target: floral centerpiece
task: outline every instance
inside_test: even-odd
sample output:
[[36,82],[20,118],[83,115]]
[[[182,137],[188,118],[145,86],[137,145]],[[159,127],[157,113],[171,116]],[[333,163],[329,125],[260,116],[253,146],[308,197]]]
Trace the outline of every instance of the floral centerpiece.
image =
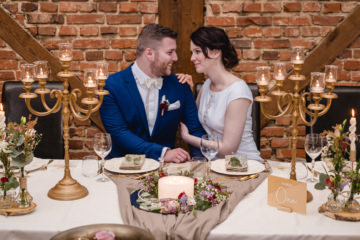
[[[218,183],[216,183],[209,179],[200,179],[194,178],[194,197],[187,196],[184,192],[180,193],[177,199],[164,199],[158,200],[158,182],[161,177],[168,176],[163,172],[158,173],[154,173],[146,177],[141,183],[142,189],[140,192],[137,202],[140,206],[140,208],[149,211],[158,212],[166,214],[173,214],[193,212],[195,215],[197,210],[205,211],[207,209],[217,205],[228,198],[231,193]],[[192,177],[191,173],[185,172],[184,176]]]
[[[6,149],[6,142],[1,141],[0,146],[0,155],[1,161],[3,165],[4,172],[2,176],[0,176],[0,190],[1,188],[0,197],[0,208],[10,208],[14,205],[15,195],[15,190],[19,185],[17,179],[14,175],[10,168],[10,161],[7,154],[3,151],[4,146]],[[11,193],[10,190],[14,190]]]
[[359,194],[360,192],[360,171],[359,173],[360,167],[360,158],[359,160],[355,169],[355,170],[345,174],[350,182],[351,182],[351,185],[349,197],[344,206],[344,210],[350,212],[359,212],[360,210],[360,206],[359,202],[354,199],[355,194]]

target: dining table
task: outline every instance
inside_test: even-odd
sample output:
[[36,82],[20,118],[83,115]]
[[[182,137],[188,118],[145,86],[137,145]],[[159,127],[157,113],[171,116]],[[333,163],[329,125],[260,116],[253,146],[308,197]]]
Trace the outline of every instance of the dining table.
[[[101,176],[91,177],[82,176],[81,160],[70,160],[70,168],[72,177],[88,189],[89,193],[86,197],[77,200],[67,201],[53,200],[47,196],[48,191],[64,176],[64,160],[55,160],[44,170],[34,171],[28,174],[28,190],[37,206],[33,212],[24,215],[14,216],[0,216],[0,240],[42,240],[49,239],[58,233],[75,227],[93,224],[125,224],[121,217],[116,185],[112,181],[104,182],[96,181]],[[306,214],[291,212],[281,211],[274,207],[268,205],[267,201],[268,179],[265,179],[255,190],[247,194],[232,211],[230,215],[225,220],[210,231],[207,240],[230,240],[235,239],[262,240],[268,239],[275,240],[300,240],[304,239],[335,240],[341,239],[356,240],[360,239],[360,223],[335,220],[319,213],[318,208],[325,203],[330,192],[328,189],[322,190],[316,190],[313,183],[307,183],[307,189],[313,194],[313,200],[306,205]],[[289,178],[290,168],[290,162],[267,161],[272,169],[271,174],[280,177]],[[50,159],[34,159],[46,163]],[[304,167],[302,171],[308,171]],[[297,171],[301,170],[300,166]]]

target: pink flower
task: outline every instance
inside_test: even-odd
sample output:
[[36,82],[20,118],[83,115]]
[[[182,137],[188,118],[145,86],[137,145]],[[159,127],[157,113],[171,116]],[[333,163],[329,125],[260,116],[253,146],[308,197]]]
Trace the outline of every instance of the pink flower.
[[8,182],[8,178],[6,177],[1,177],[0,181],[2,182],[0,183],[4,183]]
[[100,231],[96,233],[94,239],[99,240],[115,240],[115,234],[113,232],[107,231]]

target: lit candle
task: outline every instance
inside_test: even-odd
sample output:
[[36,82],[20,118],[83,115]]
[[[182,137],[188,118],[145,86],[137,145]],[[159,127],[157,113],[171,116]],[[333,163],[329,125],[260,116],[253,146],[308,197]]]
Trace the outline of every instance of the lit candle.
[[332,73],[330,71],[328,78],[324,81],[329,82],[336,82],[336,80],[334,78]]
[[33,77],[31,76],[29,71],[26,71],[25,73],[25,77],[21,80],[24,82],[27,83],[31,82],[30,83],[34,82]]
[[284,80],[285,78],[285,77],[281,70],[280,69],[276,75],[275,74],[275,79],[278,80]]
[[265,74],[262,74],[258,82],[258,85],[268,85],[268,82],[264,75]]
[[320,93],[324,92],[324,88],[321,86],[320,85],[318,81],[316,81],[315,87],[314,85],[311,89],[312,92],[316,93]]
[[6,120],[5,113],[3,110],[3,106],[1,102],[0,107],[0,129],[5,129],[6,126],[5,121]]
[[58,58],[62,61],[71,61],[72,59],[72,57],[67,54],[63,54]]
[[177,199],[180,193],[184,192],[188,196],[194,197],[194,179],[188,177],[182,176],[167,176],[159,179],[158,184],[158,197],[159,199],[163,199],[168,198]]
[[47,78],[48,76],[48,75],[46,72],[45,74],[42,68],[39,68],[39,73],[37,74],[37,78]]
[[84,86],[87,87],[91,88],[96,87],[96,83],[90,75],[87,80],[87,84]]
[[304,60],[299,57],[301,56],[297,55],[296,54],[296,58],[292,61],[294,65],[295,64],[303,64],[304,62]]
[[356,148],[355,144],[356,136],[356,125],[355,110],[353,109],[351,110],[352,116],[350,120],[350,123],[349,132],[350,130],[349,137],[351,143],[350,146],[350,161],[354,162],[356,157]]

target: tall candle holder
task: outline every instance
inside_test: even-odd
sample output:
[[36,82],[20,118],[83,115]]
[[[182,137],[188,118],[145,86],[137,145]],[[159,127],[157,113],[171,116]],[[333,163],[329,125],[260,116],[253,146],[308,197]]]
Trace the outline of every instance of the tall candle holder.
[[[337,67],[332,65],[326,66],[326,74],[322,73],[311,73],[310,92],[305,91],[300,91],[300,82],[305,81],[306,77],[301,73],[304,62],[304,49],[301,47],[294,47],[292,54],[293,74],[287,78],[294,83],[292,92],[286,92],[282,90],[283,86],[283,81],[285,80],[286,72],[284,67],[280,67],[279,64],[275,64],[274,69],[275,70],[274,77],[276,81],[276,88],[271,94],[277,97],[277,108],[280,114],[276,115],[273,115],[266,113],[266,103],[273,101],[267,94],[270,77],[270,67],[265,67],[267,69],[264,73],[264,67],[258,67],[257,80],[257,84],[259,88],[260,96],[255,97],[255,101],[259,102],[261,111],[267,119],[277,119],[291,112],[292,118],[291,156],[291,166],[290,179],[296,180],[295,164],[296,154],[296,145],[298,137],[298,125],[299,117],[307,126],[311,126],[317,121],[318,117],[327,113],[330,108],[333,99],[337,98],[336,94],[332,92],[335,86],[337,71]],[[327,101],[326,106],[320,103],[321,99],[326,99]],[[312,116],[312,120],[308,121],[307,122],[306,115]],[[312,100],[313,102],[306,106],[306,102]]]
[[[39,116],[45,116],[59,111],[62,105],[64,147],[65,153],[65,162],[64,177],[52,188],[48,192],[49,197],[56,200],[73,200],[85,197],[88,193],[87,189],[72,178],[69,166],[69,123],[71,114],[77,119],[83,121],[88,119],[92,113],[98,111],[102,103],[104,95],[108,95],[108,91],[103,89],[108,74],[107,63],[101,64],[102,68],[102,75],[98,77],[96,70],[86,70],[85,73],[84,83],[87,96],[80,99],[82,92],[79,88],[72,89],[69,93],[69,78],[73,77],[74,73],[68,72],[72,58],[72,46],[68,43],[61,43],[59,46],[60,53],[59,58],[63,70],[56,75],[63,81],[63,90],[52,89],[52,90],[46,88],[46,80],[48,76],[48,69],[46,61],[39,61],[35,62],[35,67],[36,71],[35,75],[39,82],[40,87],[33,92],[31,92],[33,81],[23,81],[25,93],[21,93],[19,97],[24,99],[27,107],[32,114]],[[43,113],[33,109],[31,105],[31,99],[38,97],[40,95],[42,104],[45,109]],[[45,94],[49,94],[51,98],[56,98],[56,102],[52,108],[48,106],[45,100]],[[88,106],[84,108],[78,104],[79,99],[83,105]],[[91,72],[91,79],[89,79],[89,72]]]

